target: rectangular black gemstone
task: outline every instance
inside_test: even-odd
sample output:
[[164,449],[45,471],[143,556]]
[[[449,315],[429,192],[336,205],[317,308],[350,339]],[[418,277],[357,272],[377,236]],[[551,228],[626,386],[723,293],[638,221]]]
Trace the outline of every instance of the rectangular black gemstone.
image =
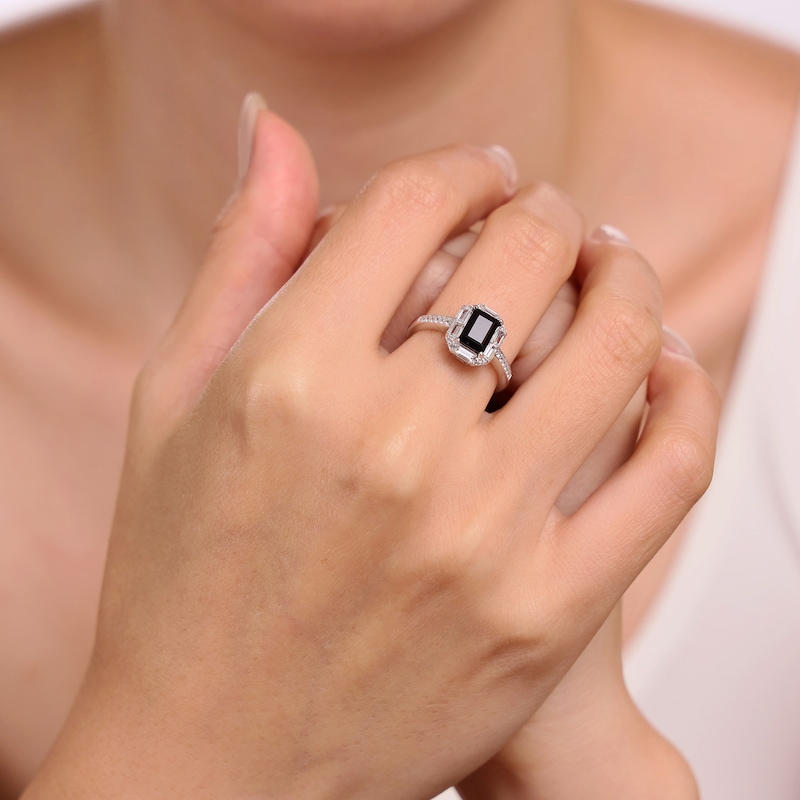
[[459,337],[459,342],[477,354],[483,352],[489,343],[500,324],[500,320],[476,308],[474,308]]

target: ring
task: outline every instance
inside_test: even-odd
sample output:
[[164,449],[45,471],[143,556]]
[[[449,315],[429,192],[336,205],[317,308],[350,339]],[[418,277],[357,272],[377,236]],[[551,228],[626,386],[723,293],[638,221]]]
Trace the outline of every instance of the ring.
[[417,318],[409,327],[409,334],[422,330],[446,330],[445,338],[449,351],[462,362],[472,366],[493,365],[498,375],[498,384],[497,391],[504,389],[511,380],[512,374],[510,366],[500,347],[507,333],[502,320],[497,313],[483,305],[464,305],[455,317],[436,315],[424,315]]

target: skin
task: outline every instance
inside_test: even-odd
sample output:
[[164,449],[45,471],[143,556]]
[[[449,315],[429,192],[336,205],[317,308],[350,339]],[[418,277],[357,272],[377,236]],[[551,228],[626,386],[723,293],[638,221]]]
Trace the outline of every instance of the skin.
[[[12,794],[30,779],[63,722],[88,659],[107,536],[121,466],[128,400],[136,374],[166,329],[202,261],[208,229],[231,188],[236,108],[243,93],[256,86],[309,139],[320,170],[323,203],[351,198],[369,174],[394,156],[454,140],[500,141],[516,153],[523,181],[546,178],[569,190],[591,225],[608,220],[624,228],[648,255],[664,284],[665,320],[685,335],[724,393],[760,271],[793,117],[799,75],[793,56],[655,12],[608,4],[578,5],[573,27],[556,4],[474,4],[452,25],[406,32],[401,58],[351,51],[356,35],[329,27],[336,68],[285,48],[251,46],[256,33],[210,21],[199,6],[116,3],[106,34],[115,45],[111,64],[103,54],[97,16],[87,12],[9,39],[2,50],[2,117],[16,122],[2,131],[2,202],[4,395],[3,527],[16,533],[3,541],[4,585],[13,598],[3,619],[3,771]],[[654,594],[665,568],[663,561],[630,597],[634,624]],[[480,36],[481,51],[511,53],[488,71],[462,54]],[[196,49],[197,37],[224,51],[230,68],[220,75]],[[565,42],[579,41],[570,97],[556,79],[567,63]],[[422,96],[413,117],[394,112]],[[521,14],[537,16],[528,25],[508,24]],[[397,62],[405,64],[402,84],[394,79]],[[113,98],[113,123],[101,98]],[[342,5],[340,21],[355,19]],[[89,390],[103,374],[102,392]],[[70,165],[59,154],[69,145]],[[711,307],[726,308],[710,320]],[[18,330],[37,331],[23,340]]]
[[[274,236],[264,207],[277,202],[269,173],[287,164],[266,158],[257,138],[248,180],[220,226],[201,274],[171,330],[136,382],[125,470],[111,538],[94,654],[82,689],[54,750],[24,796],[158,796],[427,797],[479,768],[528,722],[595,633],[634,577],[711,479],[718,402],[709,378],[694,360],[661,351],[660,290],[650,267],[632,248],[594,237],[581,247],[583,220],[563,194],[545,185],[522,188],[510,201],[509,175],[486,149],[458,146],[394,163],[377,174],[295,274],[253,320],[269,293],[271,278],[302,254],[305,238]],[[503,345],[513,361],[574,267],[580,293],[575,322],[542,364],[493,415],[484,410],[497,382],[487,369],[476,374],[418,335],[388,353],[379,342],[420,267],[446,235],[486,218],[480,235],[430,309],[437,314],[466,293],[504,299],[510,331]],[[633,456],[572,515],[557,508],[562,491],[622,414],[648,374],[649,413]],[[295,180],[278,208],[308,211],[308,192]],[[442,371],[437,391],[409,379],[421,363]],[[316,323],[331,305],[353,307],[355,317],[329,316],[328,336],[319,339]],[[358,332],[345,365],[333,357],[355,323]],[[489,283],[486,265],[501,264],[502,280]],[[371,265],[386,252],[380,273]]]

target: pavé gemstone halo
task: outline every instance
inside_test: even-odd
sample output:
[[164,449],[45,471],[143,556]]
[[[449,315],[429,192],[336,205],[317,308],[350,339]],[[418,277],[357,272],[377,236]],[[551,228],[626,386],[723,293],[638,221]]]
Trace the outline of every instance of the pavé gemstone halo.
[[422,330],[444,330],[447,347],[453,355],[461,361],[471,366],[479,366],[491,364],[495,367],[498,375],[498,391],[506,387],[512,376],[510,366],[500,347],[507,333],[502,320],[498,314],[484,305],[464,305],[454,317],[435,315],[422,315],[409,326],[409,334]]

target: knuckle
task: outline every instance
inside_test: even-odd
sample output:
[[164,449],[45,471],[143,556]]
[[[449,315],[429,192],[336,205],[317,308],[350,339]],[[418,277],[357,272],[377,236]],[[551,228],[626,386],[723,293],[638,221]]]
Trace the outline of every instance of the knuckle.
[[631,373],[642,376],[647,373],[659,354],[661,346],[661,324],[654,314],[648,307],[629,298],[614,297],[603,301],[598,309],[597,340],[606,363],[616,372]]
[[556,266],[566,269],[571,268],[572,256],[568,234],[550,223],[519,209],[507,206],[491,216],[487,224],[490,230],[494,229],[500,244],[501,253],[505,263],[529,272],[531,268],[551,269]]
[[410,588],[410,593],[424,603],[453,593],[464,594],[472,583],[471,579],[480,563],[480,549],[475,538],[461,528],[449,528],[434,530],[427,529],[425,538],[415,537],[403,551],[399,551],[401,582]]
[[713,475],[714,457],[713,446],[694,430],[687,428],[675,428],[667,432],[662,442],[658,456],[665,482],[671,495],[687,510],[703,495],[710,485]]
[[683,372],[681,380],[682,390],[692,397],[691,405],[698,420],[717,419],[721,406],[721,397],[711,377],[700,364],[692,360],[683,360]]
[[254,369],[241,378],[224,381],[220,391],[224,401],[226,427],[232,432],[239,445],[247,449],[258,447],[269,432],[279,427],[288,430],[290,426],[304,426],[309,424],[313,405],[312,379],[307,370],[293,368],[290,361],[276,359],[262,362]]
[[[546,610],[537,599],[534,592],[524,594],[515,586],[513,595],[502,591],[496,592],[482,608],[481,628],[491,634],[489,642],[490,658],[498,670],[507,676],[530,677],[531,673],[539,671],[552,652],[554,645],[552,632],[554,628],[553,621],[548,618]],[[509,598],[513,596],[513,603]]]
[[412,504],[422,496],[430,485],[427,462],[416,438],[410,435],[408,426],[399,425],[386,428],[378,432],[373,432],[364,437],[353,458],[354,473],[361,491],[373,498],[405,505]]
[[289,362],[277,355],[247,373],[243,379],[230,381],[220,395],[225,403],[225,426],[232,435],[237,449],[244,454],[263,452],[279,438],[286,441],[291,452],[300,453],[321,469],[326,481],[335,486],[340,495],[376,512],[384,507],[409,508],[431,485],[427,460],[411,425],[403,425],[395,414],[390,425],[383,416],[377,425],[371,425],[368,417],[343,423],[342,408],[352,406],[347,394],[336,393],[328,374],[310,369],[307,363]]
[[442,215],[459,209],[463,206],[452,182],[442,170],[421,159],[405,159],[388,165],[377,174],[374,185],[378,192],[386,197],[393,208],[403,213]]
[[531,187],[530,193],[526,199],[528,202],[533,201],[536,207],[540,208],[544,206],[556,213],[561,225],[562,225],[580,239],[583,235],[585,224],[585,219],[575,200],[563,190],[549,183],[541,182]]

